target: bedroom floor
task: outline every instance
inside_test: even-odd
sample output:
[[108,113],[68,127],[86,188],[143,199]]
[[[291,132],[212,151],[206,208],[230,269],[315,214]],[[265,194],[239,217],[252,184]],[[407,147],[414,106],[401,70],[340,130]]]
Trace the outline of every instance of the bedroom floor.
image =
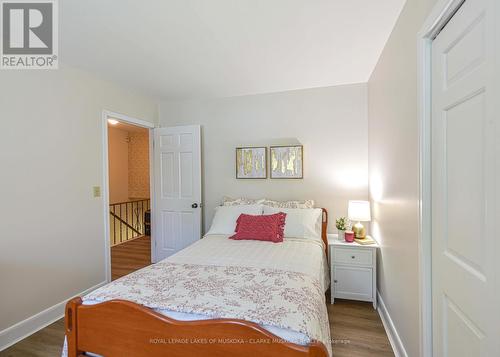
[[394,354],[378,312],[374,310],[371,303],[336,299],[335,304],[331,305],[327,300],[327,306],[331,333],[331,337],[334,342],[333,347],[333,353],[335,357],[363,357],[367,356],[386,357],[392,357]]
[[[327,302],[331,333],[334,341],[333,350],[335,357],[379,357],[394,356],[393,352],[378,313],[374,310],[371,303],[367,303],[344,300],[336,300],[334,306]],[[64,328],[63,319],[61,319],[5,350],[0,352],[0,357],[49,357],[60,356],[64,335]],[[150,237],[145,236],[112,248],[112,280],[150,264]]]
[[[337,300],[334,305],[328,304],[328,310],[332,335],[334,341],[333,350],[335,357],[379,357],[394,356],[378,313],[372,307],[371,303],[367,303],[342,300]],[[64,335],[63,318],[0,353],[0,357],[49,357],[60,356]]]

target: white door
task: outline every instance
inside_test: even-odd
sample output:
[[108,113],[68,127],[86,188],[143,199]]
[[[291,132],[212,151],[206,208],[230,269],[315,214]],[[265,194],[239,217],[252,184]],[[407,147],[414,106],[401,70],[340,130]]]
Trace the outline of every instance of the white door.
[[153,224],[155,245],[155,262],[161,260],[184,248],[197,240],[201,238],[201,151],[200,126],[180,126],[154,129],[154,203],[155,207]]
[[433,357],[473,357],[500,356],[499,342],[500,338],[500,293],[499,289],[500,255],[498,229],[500,218],[497,204],[500,198],[499,152],[500,142],[499,41],[496,22],[500,21],[496,0],[466,0],[433,42],[432,49],[432,259],[433,329]]

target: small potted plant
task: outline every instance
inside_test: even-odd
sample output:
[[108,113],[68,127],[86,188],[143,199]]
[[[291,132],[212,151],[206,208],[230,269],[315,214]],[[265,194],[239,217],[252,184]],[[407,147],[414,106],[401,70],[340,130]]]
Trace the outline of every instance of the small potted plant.
[[338,239],[340,240],[344,240],[345,238],[345,231],[350,229],[350,224],[349,220],[345,217],[339,217],[336,221],[336,227],[338,230]]

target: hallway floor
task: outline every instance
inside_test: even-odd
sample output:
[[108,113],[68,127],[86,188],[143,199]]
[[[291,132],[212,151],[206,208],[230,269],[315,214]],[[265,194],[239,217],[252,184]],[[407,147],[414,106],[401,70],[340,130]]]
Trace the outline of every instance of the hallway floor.
[[137,238],[112,247],[111,250],[111,261],[112,281],[120,277],[151,264],[151,240],[149,236],[143,236],[138,238]]

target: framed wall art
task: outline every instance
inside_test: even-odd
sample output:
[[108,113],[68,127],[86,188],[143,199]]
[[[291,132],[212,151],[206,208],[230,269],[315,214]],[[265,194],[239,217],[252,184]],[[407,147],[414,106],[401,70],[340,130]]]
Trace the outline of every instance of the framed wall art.
[[267,147],[241,147],[236,149],[236,179],[267,179]]
[[271,166],[270,171],[270,177],[273,179],[303,179],[303,145],[293,145],[291,146],[271,146],[270,149]]

